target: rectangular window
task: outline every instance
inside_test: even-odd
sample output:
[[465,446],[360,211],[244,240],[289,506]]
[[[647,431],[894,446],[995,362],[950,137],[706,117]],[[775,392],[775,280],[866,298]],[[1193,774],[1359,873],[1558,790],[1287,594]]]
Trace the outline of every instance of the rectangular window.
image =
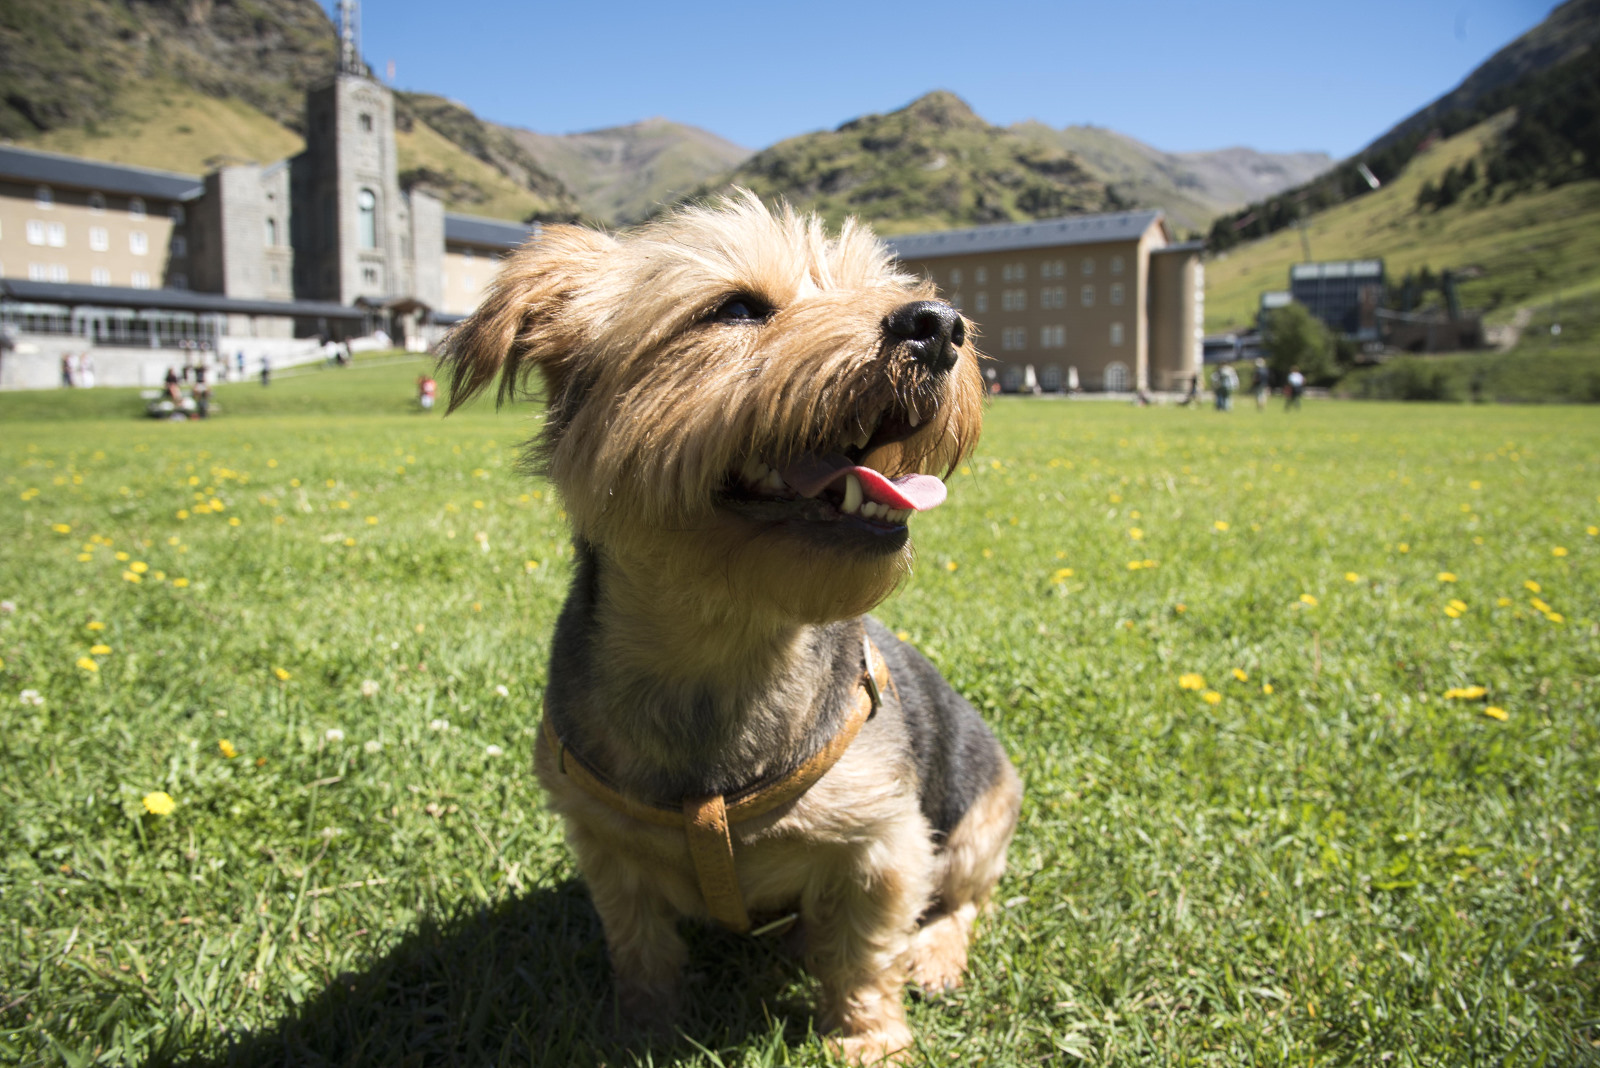
[[1002,270],[1002,280],[1006,282],[1016,282],[1025,281],[1027,274],[1026,265],[1021,263],[1005,264]]
[[47,242],[50,247],[61,248],[66,246],[64,223],[53,223],[47,224]]
[[26,223],[26,232],[28,245],[43,246],[46,242],[46,230],[43,222],[29,219]]
[[984,313],[988,311],[988,306],[987,293],[979,291],[975,296],[974,301],[975,312]]
[[187,245],[185,237],[181,235],[175,235],[171,241],[171,253],[173,257],[186,257],[187,253]]
[[963,302],[961,294],[957,293],[951,296],[949,302],[953,308],[959,311],[963,309]]
[[88,205],[92,212],[97,214],[105,212],[106,204],[104,195],[98,192],[91,192],[87,199]]
[[169,277],[169,287],[176,289],[188,289],[188,284],[187,274],[181,272],[174,272]]
[[987,272],[986,267],[978,267],[975,272],[975,281],[979,284],[985,284],[987,281]]
[[1119,306],[1123,304],[1124,300],[1124,286],[1120,283],[1113,283],[1109,289],[1109,298],[1112,305]]
[[42,185],[36,186],[35,197],[35,203],[36,207],[47,210],[53,208],[54,204],[53,192],[49,185]]
[[963,281],[963,272],[960,268],[951,270],[949,275],[951,286],[956,288],[960,287]]
[[1123,324],[1119,322],[1111,323],[1110,330],[1110,344],[1114,346],[1121,346],[1123,343],[1124,335]]
[[98,286],[110,286],[110,273],[107,268],[99,267],[91,269],[91,284]]
[[1022,311],[1026,309],[1026,290],[1005,290],[1002,294],[1002,311]]
[[132,271],[131,282],[132,288],[141,289],[150,289],[150,277],[148,273],[143,271]]
[[49,274],[48,267],[44,264],[30,262],[28,266],[28,276],[30,281],[39,282],[45,282],[49,280]]
[[1123,257],[1119,255],[1110,257],[1110,273],[1119,275],[1123,273],[1124,265]]
[[173,204],[169,209],[169,217],[174,224],[179,225],[183,225],[186,217],[184,206],[177,204]]
[[1047,349],[1057,349],[1065,347],[1065,325],[1048,325],[1040,328],[1040,347]]
[[1086,308],[1094,306],[1095,300],[1095,287],[1091,284],[1084,284],[1081,290],[1081,305]]
[[135,255],[145,255],[148,251],[148,235],[142,231],[131,231],[129,235],[129,251]]
[[107,229],[103,227],[89,227],[89,244],[92,251],[107,251],[109,247],[109,238]]
[[63,264],[51,264],[49,270],[49,280],[54,283],[67,283],[69,280],[69,272],[67,266]]
[[1082,261],[1081,267],[1083,275],[1090,276],[1095,273],[1095,262],[1093,258],[1086,257]]
[[1040,290],[1040,308],[1065,308],[1065,289],[1061,287],[1047,287]]
[[1005,328],[1002,332],[1002,349],[1009,351],[1019,351],[1026,348],[1026,328],[1016,327],[1014,328]]
[[132,197],[129,201],[128,212],[130,216],[136,219],[142,219],[146,217],[146,208],[144,200],[139,197]]

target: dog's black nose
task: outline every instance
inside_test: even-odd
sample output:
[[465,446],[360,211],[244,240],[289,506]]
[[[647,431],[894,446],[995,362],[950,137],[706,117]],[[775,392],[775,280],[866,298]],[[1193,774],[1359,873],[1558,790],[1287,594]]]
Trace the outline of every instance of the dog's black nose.
[[886,317],[883,324],[885,332],[892,337],[905,341],[914,359],[928,367],[932,372],[941,374],[953,368],[957,358],[956,349],[965,341],[965,327],[961,315],[950,305],[941,301],[918,301],[905,304],[897,308]]

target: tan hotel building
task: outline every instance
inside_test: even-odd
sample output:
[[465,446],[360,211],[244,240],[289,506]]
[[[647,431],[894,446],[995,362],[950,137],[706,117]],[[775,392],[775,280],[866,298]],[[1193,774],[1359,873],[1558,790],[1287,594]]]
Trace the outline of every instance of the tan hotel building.
[[889,239],[888,244],[906,267],[931,277],[945,297],[980,328],[980,349],[993,360],[986,373],[1008,393],[1036,387],[1047,393],[1076,387],[1091,391],[1187,390],[1191,377],[1200,373],[1204,288],[1201,242],[1175,244],[1161,212],[1153,210],[1059,218],[1031,223],[926,233]]

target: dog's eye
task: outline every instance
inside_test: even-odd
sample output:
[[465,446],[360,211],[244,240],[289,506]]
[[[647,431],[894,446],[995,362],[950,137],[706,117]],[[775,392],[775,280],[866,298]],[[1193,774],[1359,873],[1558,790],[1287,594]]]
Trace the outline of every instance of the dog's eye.
[[743,322],[760,322],[770,318],[773,309],[756,298],[741,295],[727,299],[708,317],[708,321],[720,323]]

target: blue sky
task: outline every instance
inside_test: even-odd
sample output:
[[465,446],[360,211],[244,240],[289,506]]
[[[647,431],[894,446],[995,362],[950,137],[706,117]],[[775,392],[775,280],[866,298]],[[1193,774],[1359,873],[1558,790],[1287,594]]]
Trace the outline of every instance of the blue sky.
[[753,149],[867,113],[894,110],[932,88],[954,90],[988,121],[1002,125],[1032,117],[1056,126],[1081,123],[1110,127],[1172,152],[1242,145],[1269,151],[1322,150],[1339,157],[1357,150],[1396,121],[1450,88],[1487,57],[1544,18],[1554,0],[1360,0],[1249,2],[1155,0],[1043,3],[931,0],[914,4],[828,0],[802,5],[771,3],[534,3],[492,0],[440,4],[435,0],[363,0],[362,52],[380,75],[392,59],[398,88],[433,92],[461,101],[485,118],[549,133],[575,132],[660,116],[702,127]]

